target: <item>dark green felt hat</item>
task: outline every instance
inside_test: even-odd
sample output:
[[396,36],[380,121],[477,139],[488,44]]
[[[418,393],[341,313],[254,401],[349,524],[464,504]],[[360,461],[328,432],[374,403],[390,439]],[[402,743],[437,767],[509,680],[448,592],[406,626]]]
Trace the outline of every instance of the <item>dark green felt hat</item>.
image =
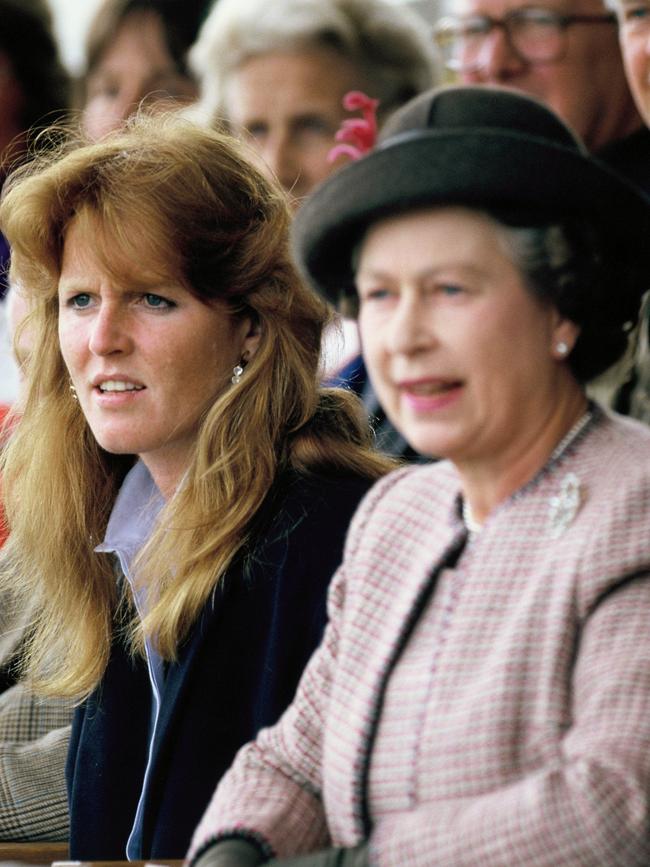
[[427,206],[462,205],[494,213],[516,226],[574,218],[597,223],[611,240],[614,235],[622,257],[634,256],[639,268],[639,296],[650,284],[650,200],[637,188],[586,152],[584,145],[556,115],[537,100],[505,87],[444,87],[422,94],[397,111],[388,121],[374,151],[344,167],[315,190],[296,215],[293,231],[293,249],[299,264],[314,286],[333,303],[353,285],[352,254],[367,227],[382,217]]

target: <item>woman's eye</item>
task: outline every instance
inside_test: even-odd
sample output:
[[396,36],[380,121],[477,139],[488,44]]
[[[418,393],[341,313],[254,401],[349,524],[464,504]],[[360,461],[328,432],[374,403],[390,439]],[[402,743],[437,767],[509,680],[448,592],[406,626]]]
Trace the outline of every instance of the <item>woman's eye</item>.
[[385,288],[377,288],[375,289],[362,290],[360,293],[360,300],[362,303],[370,301],[383,301],[388,299],[391,295],[391,291]]
[[443,283],[438,286],[438,291],[442,294],[448,296],[455,296],[461,294],[464,290],[460,285],[452,283]]
[[327,119],[317,115],[306,115],[298,120],[295,125],[296,131],[298,135],[306,135],[329,136],[333,135],[336,131],[336,126],[329,122]]
[[245,125],[244,132],[247,137],[255,141],[262,141],[268,134],[268,125],[260,121],[261,122],[255,122]]
[[174,303],[160,295],[153,293],[144,293],[143,299],[147,307],[157,309],[162,309],[174,307]]
[[633,23],[637,22],[644,23],[650,19],[650,6],[646,5],[631,6],[623,6],[622,12],[624,21]]
[[89,307],[91,303],[91,298],[89,294],[85,293],[79,293],[69,299],[68,304],[75,309],[85,309]]
[[107,99],[116,99],[120,93],[120,87],[119,83],[111,78],[102,76],[89,79],[87,87],[87,103],[96,98]]

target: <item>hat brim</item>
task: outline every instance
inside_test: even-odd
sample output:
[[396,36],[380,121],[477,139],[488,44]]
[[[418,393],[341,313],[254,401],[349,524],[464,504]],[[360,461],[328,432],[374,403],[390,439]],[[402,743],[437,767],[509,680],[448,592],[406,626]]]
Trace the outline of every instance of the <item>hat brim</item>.
[[365,230],[374,222],[397,213],[427,207],[457,205],[510,215],[513,223],[520,214],[523,226],[537,215],[543,220],[585,218],[620,238],[627,248],[637,251],[640,279],[650,276],[650,201],[642,192],[598,161],[584,156],[575,149],[509,130],[484,128],[475,130],[419,131],[401,134],[361,159],[341,169],[313,193],[296,215],[292,235],[293,250],[301,268],[317,290],[334,303],[353,283],[352,254]]

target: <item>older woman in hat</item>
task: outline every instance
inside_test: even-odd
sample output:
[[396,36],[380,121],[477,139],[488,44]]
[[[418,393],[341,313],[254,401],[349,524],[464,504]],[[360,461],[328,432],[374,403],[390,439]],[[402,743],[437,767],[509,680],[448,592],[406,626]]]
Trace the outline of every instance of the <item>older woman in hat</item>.
[[195,836],[192,852],[197,865],[285,865],[502,867],[506,865],[645,865],[650,857],[650,430],[607,413],[586,399],[584,384],[621,353],[649,276],[650,205],[636,190],[590,158],[568,129],[540,103],[506,90],[460,88],[426,94],[398,113],[380,147],[321,186],[297,218],[296,250],[313,283],[331,298],[340,286],[356,292],[364,351],[375,386],[395,424],[418,450],[447,459],[429,466],[399,470],[375,486],[354,517],[342,566],[330,590],[330,624],[286,715],[242,752],[220,785]]
[[3,552],[1,586],[32,614],[23,648],[26,673],[42,693],[72,697],[78,702],[67,765],[72,857],[100,859],[182,857],[213,789],[240,745],[277,718],[293,696],[300,673],[323,632],[327,585],[340,559],[345,531],[358,500],[388,464],[367,446],[367,431],[348,393],[318,388],[320,333],[329,313],[324,302],[301,281],[288,254],[289,211],[283,193],[249,164],[234,140],[183,122],[142,117],[123,132],[32,164],[11,179],[0,214],[13,248],[12,274],[30,303],[29,326],[37,350],[27,358],[25,403],[4,458],[2,477],[11,534]]

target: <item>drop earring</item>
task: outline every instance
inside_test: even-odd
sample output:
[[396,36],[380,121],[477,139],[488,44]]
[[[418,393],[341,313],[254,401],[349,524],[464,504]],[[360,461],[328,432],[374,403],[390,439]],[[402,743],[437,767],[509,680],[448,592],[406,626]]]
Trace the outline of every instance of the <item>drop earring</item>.
[[75,387],[71,379],[70,378],[69,385],[69,389],[71,393],[72,399],[76,402],[78,402],[78,395]]
[[231,378],[231,383],[234,385],[238,385],[240,383],[242,375],[250,357],[248,350],[246,350],[243,354],[240,360],[237,365],[233,368],[233,374]]

